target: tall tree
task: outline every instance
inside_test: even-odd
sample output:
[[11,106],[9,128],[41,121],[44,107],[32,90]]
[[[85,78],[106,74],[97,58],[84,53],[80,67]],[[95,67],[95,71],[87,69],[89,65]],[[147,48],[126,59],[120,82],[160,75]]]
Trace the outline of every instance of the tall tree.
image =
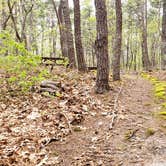
[[78,64],[78,70],[81,71],[85,72],[86,71],[86,67],[85,63],[84,54],[82,43],[81,34],[81,27],[80,12],[80,1],[78,0],[73,0],[74,6],[74,21],[75,37],[75,42],[76,52]]
[[59,31],[60,35],[60,41],[62,56],[68,57],[66,56],[68,56],[67,52],[66,43],[66,36],[64,25],[64,21],[62,9],[62,1],[60,1],[60,3],[58,7],[58,8],[57,10],[57,6],[54,0],[52,0],[52,2],[56,15],[58,22]]
[[97,59],[97,72],[96,89],[96,93],[103,93],[109,90],[109,67],[108,48],[108,34],[107,17],[106,4],[106,0],[95,0],[96,16],[96,23],[97,35],[95,43],[95,48]]
[[165,70],[166,70],[166,1],[164,0],[163,1],[163,10],[162,25],[162,52],[161,50],[162,54],[162,59],[161,57],[162,61],[162,69]]
[[63,13],[62,8],[62,3],[61,0],[58,8],[58,12],[59,20],[61,24],[61,29],[60,42],[62,46],[62,55],[66,57],[68,57],[68,49],[66,35],[65,26]]
[[68,52],[69,61],[69,65],[71,68],[75,68],[76,66],[75,56],[74,45],[73,39],[72,28],[70,17],[70,12],[69,7],[68,0],[61,0],[62,7],[64,19],[65,25],[66,34],[67,38]]
[[122,37],[122,9],[121,0],[117,0],[115,1],[116,11],[116,35],[114,49],[113,65],[113,80],[115,81],[120,80],[120,63],[121,53]]
[[150,62],[148,53],[148,49],[147,36],[147,0],[143,0],[142,3],[142,21],[141,19],[142,23],[142,59],[143,69],[147,71],[150,69]]

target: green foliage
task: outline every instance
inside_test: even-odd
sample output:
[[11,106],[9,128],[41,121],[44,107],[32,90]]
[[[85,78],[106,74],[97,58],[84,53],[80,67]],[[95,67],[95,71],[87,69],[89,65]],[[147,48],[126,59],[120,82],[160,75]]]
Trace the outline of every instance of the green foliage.
[[161,118],[165,120],[166,120],[166,110],[161,110],[161,111],[157,113],[157,117]]
[[162,119],[166,119],[166,82],[164,81],[159,81],[157,78],[153,77],[150,75],[146,73],[142,73],[141,76],[146,79],[150,81],[153,84],[154,88],[154,95],[156,99],[157,102],[161,104],[161,107],[160,112],[157,113],[157,116],[161,117]]
[[[36,68],[40,65],[41,59],[39,56],[32,55],[32,53],[28,52],[24,45],[24,43],[19,43],[15,41],[7,31],[2,31],[4,32],[0,33],[0,39],[1,43],[0,48],[0,69],[4,70],[8,73],[9,77],[10,78],[6,78],[6,80],[8,84],[8,86],[13,87],[17,86],[18,87],[22,90],[20,91],[25,91],[29,90],[29,88],[37,82],[41,80],[42,80],[42,76],[44,71],[40,71]],[[33,75],[36,73],[36,74],[34,77]],[[44,76],[46,75],[45,73]]]
[[166,109],[166,102],[162,103],[162,108],[165,109]]
[[154,94],[157,99],[162,100],[166,100],[166,82],[164,81],[159,81],[157,78],[153,77],[146,73],[141,73],[141,76],[144,78],[149,80],[154,86]]
[[65,58],[65,60],[58,60],[56,63],[60,65],[62,65],[66,67],[69,63],[69,62],[68,58]]
[[159,112],[159,116],[160,115],[166,116],[166,111],[163,111]]
[[157,97],[159,99],[166,100],[166,83],[161,81],[162,82],[158,81],[157,81],[154,86],[154,91],[155,97]]
[[17,55],[19,56],[9,55],[11,56],[0,57],[0,69],[5,70],[9,76],[9,78],[6,78],[8,85],[9,86],[12,88],[16,86],[23,92],[27,92],[32,86],[37,84],[43,80],[50,77],[49,71],[45,69],[43,70],[38,68],[41,61],[39,56],[31,55],[27,55],[23,56]]
[[0,56],[9,55],[24,55],[24,56],[29,54],[31,53],[27,51],[25,47],[24,43],[21,43],[17,42],[13,39],[8,31],[2,31],[4,32],[0,33],[0,42],[1,40],[0,49]]

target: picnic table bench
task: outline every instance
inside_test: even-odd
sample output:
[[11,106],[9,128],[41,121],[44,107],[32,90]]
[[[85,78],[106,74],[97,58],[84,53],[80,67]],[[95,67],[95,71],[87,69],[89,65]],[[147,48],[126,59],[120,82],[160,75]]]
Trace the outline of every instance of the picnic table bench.
[[[65,60],[65,58],[61,57],[41,57],[41,64],[46,66],[50,66],[51,67],[50,70],[52,71],[54,66],[56,65],[60,66],[64,66]],[[57,61],[63,61],[61,63],[57,63]]]
[[42,63],[44,63],[48,61],[55,62],[53,63],[57,64],[57,61],[62,60],[64,63],[65,59],[66,58],[60,57],[42,57]]
[[88,71],[97,70],[97,67],[93,66],[95,67],[87,67],[87,69]]
[[[46,65],[44,66],[49,66],[60,65],[64,65],[65,61],[65,58],[61,57],[41,57],[41,64]],[[61,61],[61,63],[57,63],[57,61]]]
[[[41,64],[45,65],[46,66],[51,66],[51,67],[53,70],[53,66],[56,65],[64,65],[65,59],[66,58],[60,57],[41,57],[42,61]],[[88,71],[97,70],[97,67],[94,66],[90,67],[92,66],[88,67],[87,68]],[[62,61],[62,63],[57,63],[57,61]]]

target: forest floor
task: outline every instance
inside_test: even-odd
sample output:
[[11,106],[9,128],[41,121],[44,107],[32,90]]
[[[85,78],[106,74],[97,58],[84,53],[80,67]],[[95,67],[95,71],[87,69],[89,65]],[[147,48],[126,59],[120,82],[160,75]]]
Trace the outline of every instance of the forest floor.
[[[0,165],[5,166],[9,165],[26,166],[42,166],[46,165],[69,166],[161,166],[166,166],[166,121],[154,116],[161,106],[155,101],[152,84],[147,80],[143,78],[138,74],[126,74],[122,76],[122,81],[114,83],[110,80],[111,90],[107,94],[101,95],[96,95],[93,90],[95,82],[95,73],[91,72],[88,74],[80,74],[73,71],[67,71],[63,68],[59,68],[54,70],[52,74],[57,76],[59,81],[62,83],[63,91],[58,97],[46,96],[36,92],[27,93],[26,95],[21,95],[8,89],[5,81],[1,84],[0,107]],[[0,71],[0,77],[5,79],[6,75],[5,71]],[[163,75],[155,75],[164,79]]]

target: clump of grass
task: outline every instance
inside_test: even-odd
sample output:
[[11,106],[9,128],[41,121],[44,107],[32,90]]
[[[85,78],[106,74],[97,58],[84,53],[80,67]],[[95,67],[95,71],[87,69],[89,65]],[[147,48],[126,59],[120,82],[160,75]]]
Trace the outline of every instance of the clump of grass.
[[161,118],[165,120],[166,120],[166,110],[163,110],[157,113],[157,115]]
[[162,108],[165,109],[166,109],[166,102],[162,103]]
[[149,137],[155,134],[155,130],[152,128],[147,128],[146,132],[146,136]]
[[155,97],[159,99],[164,100],[166,99],[166,82],[160,81],[156,82],[156,84],[154,85],[154,89]]

